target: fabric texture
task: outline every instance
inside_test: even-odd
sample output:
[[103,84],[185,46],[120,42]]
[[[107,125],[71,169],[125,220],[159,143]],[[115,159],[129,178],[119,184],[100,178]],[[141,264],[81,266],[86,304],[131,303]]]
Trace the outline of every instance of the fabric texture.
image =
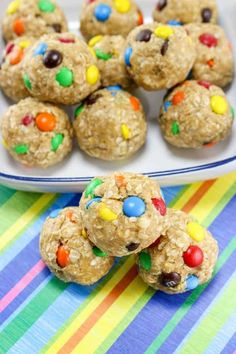
[[53,210],[67,206],[78,205],[80,194],[36,194],[10,190],[0,185],[0,353],[63,353],[98,354],[107,353],[111,354],[174,353],[188,354],[213,353],[233,353],[236,349],[236,183],[236,172],[218,179],[185,186],[167,188],[163,190],[168,206],[183,210],[191,214],[213,233],[219,243],[220,255],[212,281],[188,293],[172,296],[157,292],[147,287],[137,275],[133,257],[118,259],[109,275],[93,286],[81,286],[74,284],[65,284],[52,275],[41,260],[38,247],[40,230],[45,219]]

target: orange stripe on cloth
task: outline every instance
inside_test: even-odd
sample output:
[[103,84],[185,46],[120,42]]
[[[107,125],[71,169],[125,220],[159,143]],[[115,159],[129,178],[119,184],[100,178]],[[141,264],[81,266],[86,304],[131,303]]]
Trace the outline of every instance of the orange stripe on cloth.
[[189,213],[198,202],[205,194],[216,181],[217,180],[211,180],[203,183],[197,191],[189,200],[184,206],[182,209],[183,212]]
[[122,279],[112,290],[107,296],[81,326],[77,330],[73,335],[67,342],[58,352],[60,354],[68,353],[72,351],[75,346],[83,339],[90,330],[96,323],[98,320],[112,305],[128,286],[137,276],[137,270],[135,265],[129,271]]

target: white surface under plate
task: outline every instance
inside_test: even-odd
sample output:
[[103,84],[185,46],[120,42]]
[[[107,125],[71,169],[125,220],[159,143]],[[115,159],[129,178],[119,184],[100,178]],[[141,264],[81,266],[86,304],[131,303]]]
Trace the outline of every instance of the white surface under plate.
[[[138,95],[141,99],[145,107],[149,122],[148,140],[145,148],[130,160],[116,163],[104,162],[90,158],[81,152],[76,145],[71,156],[58,166],[45,170],[25,168],[16,163],[8,154],[0,143],[0,183],[13,188],[31,191],[74,192],[81,191],[87,183],[93,176],[109,174],[115,171],[126,171],[142,173],[158,180],[163,185],[170,185],[187,183],[216,177],[236,169],[236,124],[234,124],[233,133],[230,139],[210,149],[202,149],[197,151],[174,148],[164,142],[156,122],[164,92],[158,92],[148,93],[142,90],[138,90]],[[232,0],[218,0],[220,11],[220,21],[233,44],[235,55],[236,49],[236,30],[235,26],[236,10],[236,2]],[[59,1],[67,16],[72,31],[77,32],[79,25],[78,20],[81,1],[76,0]],[[144,13],[146,22],[151,21],[151,13],[157,0],[137,0]],[[236,107],[236,79],[227,92],[231,105]],[[0,93],[0,115],[6,110],[10,102]],[[2,17],[6,8],[10,1],[0,0],[0,16]],[[0,45],[2,51],[3,41]],[[72,117],[72,108],[70,112]]]

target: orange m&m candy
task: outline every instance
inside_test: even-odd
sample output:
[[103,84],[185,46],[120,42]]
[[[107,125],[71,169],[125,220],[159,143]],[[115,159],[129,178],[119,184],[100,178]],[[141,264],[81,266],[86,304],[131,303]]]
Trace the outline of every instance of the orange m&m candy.
[[133,108],[135,111],[139,111],[140,109],[140,103],[138,99],[136,97],[132,96],[131,98],[130,96],[130,102],[133,107]]
[[58,248],[56,255],[57,257],[57,261],[58,265],[62,268],[66,267],[69,263],[69,251],[66,250],[63,245],[60,245]]
[[141,11],[139,9],[138,12],[138,25],[142,25],[144,22],[143,15]]
[[20,48],[15,48],[12,53],[10,59],[10,63],[11,65],[15,65],[21,62],[23,58],[24,54],[24,51]]
[[183,91],[179,91],[173,96],[172,100],[172,104],[174,105],[177,105],[183,101],[185,97],[185,93]]
[[46,132],[53,131],[55,127],[56,123],[56,119],[55,116],[49,113],[45,112],[41,113],[39,113],[36,117],[36,125],[40,131]]
[[16,19],[13,23],[13,31],[14,31],[16,35],[20,36],[24,34],[25,32],[25,26],[22,20],[20,19]]

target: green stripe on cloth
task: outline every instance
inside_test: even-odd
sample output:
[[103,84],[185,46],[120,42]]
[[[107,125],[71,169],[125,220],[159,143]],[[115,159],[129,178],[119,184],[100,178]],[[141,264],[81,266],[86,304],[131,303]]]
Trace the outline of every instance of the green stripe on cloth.
[[0,186],[0,207],[16,193],[16,191],[11,189],[9,189],[1,185]]
[[[176,313],[168,324],[167,324],[149,347],[145,353],[150,354],[155,353],[162,345],[169,336],[174,329],[186,314],[194,303],[199,297],[208,285],[208,283],[199,287],[194,291],[192,293]],[[236,235],[222,253],[218,261],[215,272],[213,278],[217,274],[228,259],[233,253],[236,249]]]
[[0,218],[1,222],[0,227],[0,238],[4,232],[17,221],[21,215],[25,213],[41,196],[41,194],[35,193],[16,192],[10,199],[6,201],[2,207],[0,209]]
[[[198,352],[202,353],[206,350],[209,345],[211,341],[236,308],[236,276],[229,284],[219,299],[211,310],[207,315],[201,322],[188,340],[185,344],[181,349],[180,354],[184,354],[186,353],[191,354],[195,354],[196,352],[195,348],[197,348]],[[201,340],[198,339],[201,338]]]
[[28,303],[25,307],[14,319],[0,334],[0,342],[1,350],[5,353],[17,342],[39,317],[55,300],[68,285],[62,282],[55,278],[53,278],[33,299],[30,303]]

